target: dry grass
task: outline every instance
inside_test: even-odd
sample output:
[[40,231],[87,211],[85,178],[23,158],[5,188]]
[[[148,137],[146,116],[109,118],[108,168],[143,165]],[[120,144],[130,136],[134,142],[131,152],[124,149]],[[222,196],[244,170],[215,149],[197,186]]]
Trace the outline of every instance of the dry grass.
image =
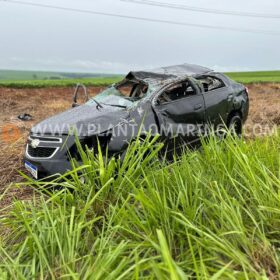
[[253,124],[260,124],[256,128],[257,132],[258,131],[262,130],[264,134],[276,125],[279,126],[280,124],[280,84],[253,84],[248,86],[250,93],[250,112],[249,117],[247,121],[247,125],[249,134],[253,134]]
[[[8,143],[0,139],[2,150],[0,157],[0,194],[6,189],[7,185],[13,182],[20,182],[21,178],[17,171],[22,169],[22,161],[26,139],[31,126],[47,117],[54,115],[71,107],[73,90],[70,88],[55,88],[33,89],[16,89],[0,88],[0,96],[1,100],[0,109],[0,128],[9,124],[14,124],[19,128],[21,137]],[[257,123],[261,125],[259,129],[263,128],[263,131],[276,125],[280,125],[280,84],[253,84],[248,86],[250,93],[250,114],[247,123],[248,127],[247,130],[251,135],[253,125]],[[13,198],[23,198],[30,197],[30,190],[22,188],[20,190],[12,191],[3,203],[8,205]],[[30,113],[35,119],[29,122],[22,122],[17,120],[17,116],[23,113]],[[94,87],[89,89],[89,95],[93,96],[101,90],[101,88]]]

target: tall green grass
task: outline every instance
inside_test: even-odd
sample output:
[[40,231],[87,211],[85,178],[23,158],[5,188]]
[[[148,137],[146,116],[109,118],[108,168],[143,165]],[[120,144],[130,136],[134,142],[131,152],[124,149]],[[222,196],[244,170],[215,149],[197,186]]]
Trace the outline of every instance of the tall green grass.
[[186,151],[182,157],[171,163],[164,160],[158,160],[158,155],[161,145],[151,138],[132,143],[122,163],[117,159],[108,160],[100,153],[94,157],[91,151],[80,151],[84,166],[79,166],[73,162],[76,169],[58,180],[48,183],[28,181],[28,185],[37,191],[32,201],[15,201],[12,207],[4,210],[0,218],[2,233],[0,245],[0,279],[204,279],[276,279],[280,271],[280,159],[279,155],[280,139],[279,135],[271,138],[258,139],[249,143],[229,137],[222,143],[213,138],[203,144],[202,149],[195,151]]

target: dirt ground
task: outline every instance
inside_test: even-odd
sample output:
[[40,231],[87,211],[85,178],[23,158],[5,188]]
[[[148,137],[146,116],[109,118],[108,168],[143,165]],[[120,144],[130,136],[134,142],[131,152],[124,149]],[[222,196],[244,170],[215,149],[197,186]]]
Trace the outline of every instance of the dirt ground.
[[[0,88],[0,140],[2,151],[0,154],[0,196],[11,182],[21,182],[23,178],[19,175],[18,170],[24,171],[22,164],[22,160],[27,136],[32,125],[50,116],[54,115],[71,107],[73,90],[72,88],[57,88],[35,89],[16,89]],[[256,129],[260,135],[270,133],[272,128],[276,126],[280,126],[280,84],[254,84],[248,86],[250,94],[250,113],[246,125],[247,138],[252,136],[254,124],[258,124]],[[19,198],[24,199],[31,196],[31,189],[22,188],[10,190],[4,201],[0,202],[0,206],[9,204],[14,198]],[[26,112],[34,117],[32,121],[24,122],[18,120],[17,116]],[[93,88],[88,89],[90,97],[101,91],[101,88]]]
[[[32,89],[18,89],[0,88],[0,140],[2,151],[0,154],[0,197],[10,184],[24,181],[18,171],[25,171],[22,163],[27,138],[30,128],[35,124],[48,117],[71,108],[74,88],[54,88]],[[18,189],[13,187],[0,203],[0,210],[4,205],[9,205],[12,200],[18,198],[22,199],[29,198],[32,194],[32,190],[21,186]],[[33,120],[24,122],[17,119],[17,116],[24,113],[29,113],[33,118]],[[93,88],[88,88],[88,92],[89,96],[93,96],[100,92],[102,88],[95,87]]]

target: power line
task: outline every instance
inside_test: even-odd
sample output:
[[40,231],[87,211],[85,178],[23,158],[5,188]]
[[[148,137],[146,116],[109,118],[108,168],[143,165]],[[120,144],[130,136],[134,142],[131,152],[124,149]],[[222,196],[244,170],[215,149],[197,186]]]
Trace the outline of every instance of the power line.
[[174,21],[140,17],[126,15],[110,13],[75,8],[71,8],[59,6],[50,5],[46,4],[41,4],[23,1],[15,0],[0,0],[0,2],[10,3],[36,7],[52,9],[66,11],[71,12],[75,12],[87,14],[92,14],[102,16],[112,17],[126,19],[142,21],[155,23],[159,23],[191,27],[206,29],[212,29],[228,31],[232,31],[250,33],[258,34],[273,35],[280,35],[280,33],[268,30],[247,29],[231,27],[226,27],[210,25],[181,22]]
[[182,10],[185,10],[195,12],[206,13],[224,15],[228,15],[246,17],[262,18],[271,19],[278,19],[280,18],[280,14],[265,14],[259,13],[245,12],[233,11],[225,10],[209,9],[191,6],[189,6],[178,4],[174,4],[163,2],[148,0],[119,0],[123,2],[127,2],[137,4],[153,6],[167,8]]

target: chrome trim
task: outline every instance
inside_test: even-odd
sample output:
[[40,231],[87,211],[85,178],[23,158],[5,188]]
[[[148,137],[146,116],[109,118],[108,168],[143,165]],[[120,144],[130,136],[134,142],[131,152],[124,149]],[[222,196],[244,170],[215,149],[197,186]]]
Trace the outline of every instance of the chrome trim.
[[56,147],[47,147],[41,146],[37,148],[51,148],[55,149],[53,153],[50,157],[34,157],[30,156],[28,152],[29,144],[27,144],[26,147],[26,154],[28,158],[33,159],[42,160],[42,159],[44,160],[53,158],[54,156],[60,148],[58,147],[54,148]]
[[[32,138],[32,136],[31,136],[29,136],[28,139],[29,140],[31,141],[37,139],[42,143],[62,143],[62,138],[54,137],[37,136],[33,136],[34,137],[36,138]],[[59,140],[57,141],[48,141],[40,140],[40,138],[46,139],[50,139]]]

